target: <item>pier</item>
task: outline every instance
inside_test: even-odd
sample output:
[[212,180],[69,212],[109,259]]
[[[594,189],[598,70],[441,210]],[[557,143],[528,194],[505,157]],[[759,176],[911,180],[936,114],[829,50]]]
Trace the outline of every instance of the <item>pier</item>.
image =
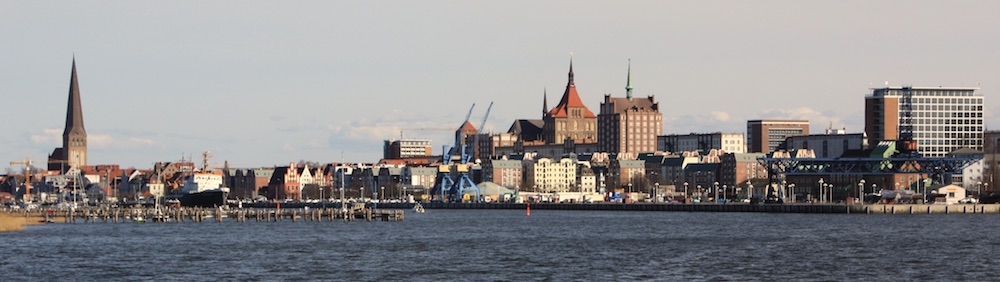
[[395,222],[404,220],[405,214],[402,210],[382,209],[374,209],[360,205],[344,209],[332,207],[328,208],[311,208],[307,207],[279,209],[255,208],[234,209],[204,208],[129,207],[123,208],[88,207],[60,210],[52,209],[18,210],[6,211],[7,213],[18,216],[43,218],[43,222],[56,223],[168,223],[235,222],[239,223],[256,222],[302,221],[307,222],[335,222],[374,221]]

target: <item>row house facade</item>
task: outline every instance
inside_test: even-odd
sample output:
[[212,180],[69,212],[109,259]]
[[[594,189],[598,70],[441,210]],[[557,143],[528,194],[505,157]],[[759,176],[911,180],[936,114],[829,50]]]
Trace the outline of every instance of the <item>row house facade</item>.
[[279,200],[302,200],[299,171],[293,162],[287,166],[275,167],[272,177],[265,194],[267,198]]
[[550,193],[555,192],[567,192],[574,191],[578,188],[576,183],[577,177],[577,163],[576,159],[568,158],[563,158],[558,161],[547,158],[541,158],[534,162],[528,162],[526,170],[526,183],[531,185],[533,191]]

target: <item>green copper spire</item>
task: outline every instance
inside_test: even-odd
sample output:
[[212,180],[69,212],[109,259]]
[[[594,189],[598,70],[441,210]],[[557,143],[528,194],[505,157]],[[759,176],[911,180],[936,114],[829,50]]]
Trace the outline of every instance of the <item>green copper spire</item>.
[[628,59],[628,65],[627,78],[626,93],[626,97],[630,100],[633,98],[632,91],[633,88],[631,87],[630,80],[630,59]]

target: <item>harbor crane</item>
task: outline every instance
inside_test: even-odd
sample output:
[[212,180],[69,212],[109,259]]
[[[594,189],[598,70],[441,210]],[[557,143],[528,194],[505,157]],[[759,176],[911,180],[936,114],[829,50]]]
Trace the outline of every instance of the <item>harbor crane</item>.
[[[438,168],[438,176],[434,187],[431,192],[432,196],[442,201],[446,200],[450,202],[461,201],[461,196],[467,193],[475,193],[477,201],[481,195],[479,188],[471,179],[469,173],[472,156],[471,152],[475,152],[476,144],[466,144],[462,131],[469,120],[476,104],[472,104],[462,124],[458,129],[455,136],[454,145],[450,148],[446,145],[442,145],[442,163]],[[473,143],[478,143],[478,137],[492,107],[493,103],[491,102],[483,119],[482,123],[476,132],[477,136]],[[457,180],[452,178],[453,167],[458,174]],[[458,157],[458,164],[453,163],[454,157]]]

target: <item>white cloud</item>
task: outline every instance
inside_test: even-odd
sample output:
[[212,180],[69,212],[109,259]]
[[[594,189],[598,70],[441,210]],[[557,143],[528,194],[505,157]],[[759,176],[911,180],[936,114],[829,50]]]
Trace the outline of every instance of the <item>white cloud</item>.
[[[799,119],[808,120],[811,126],[810,131],[814,133],[822,133],[822,130],[831,126],[834,128],[839,128],[846,127],[844,120],[839,116],[834,115],[829,112],[823,112],[807,107],[797,107],[799,108],[777,109],[771,109],[762,113],[762,118],[767,119]],[[862,129],[855,129],[852,131],[859,131]]]
[[130,144],[139,145],[148,145],[146,146],[152,145],[156,143],[154,140],[145,138],[144,138],[133,137],[129,138],[127,142]]
[[711,114],[715,120],[724,122],[729,120],[730,116],[727,112],[712,111]]
[[44,129],[42,134],[32,134],[30,137],[32,143],[41,144],[57,146],[61,145],[62,139],[61,135],[63,130],[57,129]]
[[87,138],[88,145],[96,147],[107,147],[112,144],[116,140],[112,136],[108,135],[98,134],[90,134]]

